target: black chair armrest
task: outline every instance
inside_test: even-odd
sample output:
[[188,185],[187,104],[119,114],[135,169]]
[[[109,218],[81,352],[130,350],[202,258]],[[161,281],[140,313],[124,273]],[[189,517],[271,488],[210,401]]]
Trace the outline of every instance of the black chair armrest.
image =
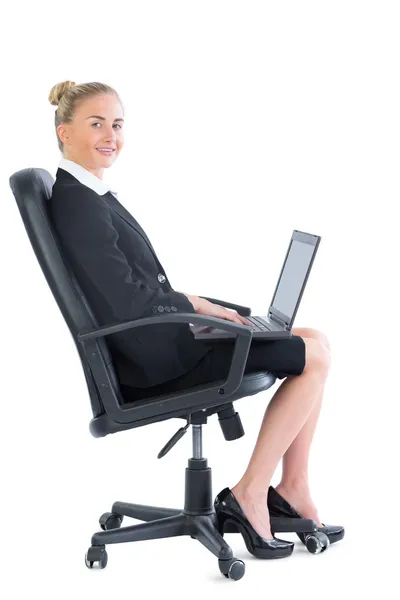
[[107,372],[103,371],[97,359],[99,350],[95,339],[121,331],[159,323],[190,323],[215,327],[236,334],[233,355],[227,379],[222,385],[211,385],[196,391],[188,391],[174,395],[162,400],[155,398],[146,399],[146,403],[130,408],[123,408],[118,402],[115,395],[104,393],[103,404],[108,415],[115,421],[121,423],[128,423],[142,418],[145,411],[147,416],[164,415],[168,413],[175,413],[179,410],[184,410],[193,406],[198,410],[207,407],[229,402],[229,398],[238,388],[241,384],[253,334],[252,329],[248,326],[212,316],[189,313],[178,313],[176,314],[166,314],[127,321],[109,326],[103,326],[94,330],[77,334],[77,338],[86,347],[88,360],[97,380],[108,379],[100,384],[111,388],[111,383]]
[[250,316],[251,314],[251,308],[232,303],[225,301],[212,298],[203,296],[199,296],[199,297],[207,300],[215,304],[218,304],[226,308],[233,309],[237,311],[241,316]]

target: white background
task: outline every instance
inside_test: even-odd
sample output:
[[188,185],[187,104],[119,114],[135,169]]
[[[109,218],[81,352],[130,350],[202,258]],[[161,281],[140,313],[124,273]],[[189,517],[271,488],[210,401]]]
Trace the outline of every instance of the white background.
[[[198,598],[215,591],[235,598],[247,593],[307,598],[314,594],[326,598],[387,591],[394,597],[398,583],[393,564],[398,561],[396,518],[398,510],[398,359],[397,326],[399,159],[399,24],[398,2],[372,1],[235,2],[237,1],[178,1],[14,4],[1,9],[2,92],[1,96],[2,200],[1,269],[2,273],[1,514],[1,595],[5,598],[69,599],[74,595],[122,599],[156,595]],[[100,81],[115,87],[125,106],[125,146],[116,164],[104,177],[116,185],[120,200],[147,232],[175,290],[197,295],[205,295],[250,306],[253,314],[265,314],[293,228],[323,236],[294,326],[320,328],[332,343],[332,364],[310,460],[310,485],[322,522],[346,526],[346,538],[319,556],[310,555],[294,534],[280,536],[297,542],[292,556],[283,561],[260,561],[247,554],[241,535],[227,535],[236,556],[246,561],[246,575],[237,583],[220,576],[215,556],[189,537],[107,546],[109,560],[106,570],[87,570],[83,559],[101,514],[116,500],[183,507],[184,471],[192,449],[190,431],[166,457],[157,461],[157,452],[183,423],[179,418],[96,440],[87,431],[92,411],[78,352],[33,252],[8,181],[12,173],[28,167],[45,168],[54,178],[60,157],[48,95],[52,86],[67,79],[77,82]],[[266,406],[279,385],[280,379],[271,390],[236,402],[247,435],[235,442],[225,442],[215,416],[204,429],[204,452],[213,471],[213,495],[238,481],[250,457]],[[271,483],[279,482],[279,467]]]

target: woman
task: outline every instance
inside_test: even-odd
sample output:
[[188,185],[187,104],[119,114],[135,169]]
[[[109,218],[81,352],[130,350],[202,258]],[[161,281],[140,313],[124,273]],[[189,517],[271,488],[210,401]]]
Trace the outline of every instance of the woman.
[[[124,138],[122,101],[112,87],[96,82],[78,85],[68,81],[52,87],[49,97],[50,102],[58,107],[54,116],[59,148],[62,154],[49,208],[66,255],[81,286],[101,324],[154,315],[164,311],[189,312],[223,318],[241,324],[250,323],[237,313],[199,297],[176,292],[171,286],[163,268],[147,236],[135,219],[119,202],[103,179],[104,169],[111,167],[122,150]],[[246,528],[249,552],[263,558],[279,558],[291,555],[294,544],[274,537],[271,532],[269,515],[312,518],[333,543],[344,537],[342,526],[325,526],[320,520],[310,492],[308,480],[308,463],[310,448],[320,411],[324,388],[330,365],[330,345],[325,335],[315,329],[295,328],[290,339],[252,342],[244,373],[260,370],[270,371],[284,381],[274,395],[266,410],[257,441],[247,469],[235,486],[221,490],[214,503],[220,525],[228,516]],[[225,377],[229,370],[234,342],[215,345],[195,340],[188,324],[159,324],[117,334],[108,338],[124,396],[127,400],[147,397],[178,390]],[[282,456],[282,481],[275,489],[269,484]],[[298,534],[304,544],[304,534]]]

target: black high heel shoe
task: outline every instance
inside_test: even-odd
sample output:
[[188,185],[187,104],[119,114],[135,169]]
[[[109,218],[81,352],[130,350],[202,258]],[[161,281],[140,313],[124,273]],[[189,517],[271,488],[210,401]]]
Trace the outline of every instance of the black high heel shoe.
[[[303,516],[298,513],[282,495],[278,493],[276,489],[270,486],[268,492],[268,508],[270,512],[270,515],[275,517],[304,518]],[[322,524],[322,527],[318,527],[318,531],[324,533],[328,538],[331,544],[341,540],[344,536],[345,531],[343,526],[335,526]],[[306,538],[308,534],[307,532],[295,532],[304,545],[306,543]]]
[[222,490],[217,496],[214,501],[214,507],[217,515],[219,532],[223,535],[225,522],[230,521],[235,524],[242,535],[248,550],[251,554],[259,558],[269,559],[282,558],[292,555],[294,543],[279,539],[274,537],[270,540],[265,539],[256,532],[246,517],[231,490],[227,487]]

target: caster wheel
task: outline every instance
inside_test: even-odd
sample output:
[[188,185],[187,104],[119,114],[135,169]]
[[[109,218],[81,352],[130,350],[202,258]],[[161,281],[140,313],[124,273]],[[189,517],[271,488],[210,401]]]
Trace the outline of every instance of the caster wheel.
[[88,568],[93,568],[94,563],[98,562],[98,568],[103,569],[107,566],[108,556],[104,546],[91,546],[85,556],[85,563]]
[[234,580],[240,580],[243,576],[245,572],[245,563],[241,560],[233,558],[229,560],[219,560],[218,562],[221,573],[227,578]]
[[315,532],[306,536],[305,543],[308,551],[313,554],[318,554],[325,551],[330,545],[330,541],[328,537],[325,533],[321,532]]
[[108,530],[118,528],[121,526],[123,519],[123,515],[119,515],[115,513],[107,512],[100,517],[99,522],[100,525],[103,530]]

